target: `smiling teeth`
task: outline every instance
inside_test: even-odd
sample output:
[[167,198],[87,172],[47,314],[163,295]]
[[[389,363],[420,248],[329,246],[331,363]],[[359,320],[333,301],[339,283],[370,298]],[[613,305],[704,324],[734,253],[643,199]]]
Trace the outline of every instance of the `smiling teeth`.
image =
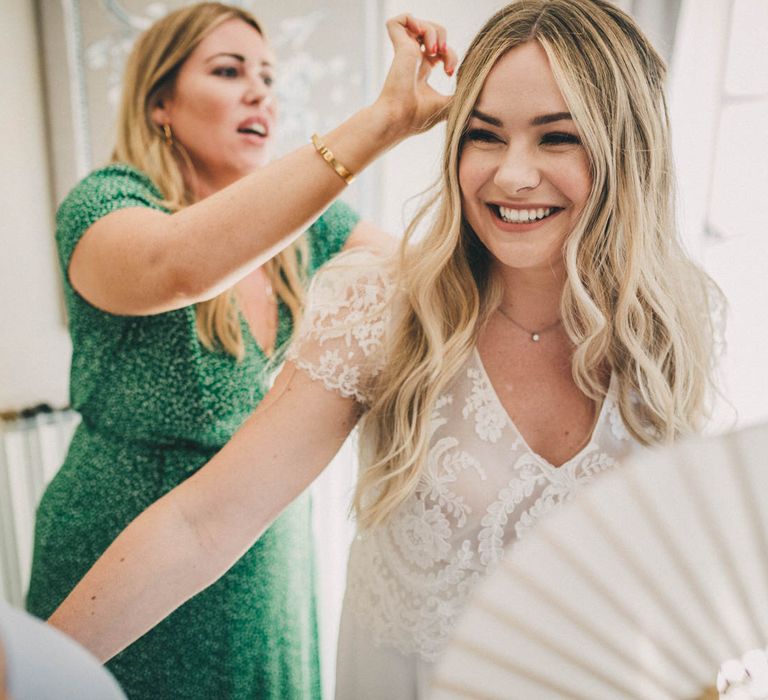
[[248,133],[254,133],[261,136],[266,136],[267,132],[265,126],[258,123],[254,123],[240,130],[241,132]]
[[525,223],[542,219],[547,217],[552,214],[555,210],[554,208],[542,208],[526,210],[514,209],[499,206],[498,210],[502,219],[506,222],[515,223]]

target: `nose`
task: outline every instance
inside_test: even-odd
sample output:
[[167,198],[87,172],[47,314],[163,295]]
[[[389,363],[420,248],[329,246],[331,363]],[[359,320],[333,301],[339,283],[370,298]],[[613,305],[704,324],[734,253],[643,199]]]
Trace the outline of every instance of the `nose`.
[[263,77],[259,76],[254,76],[248,83],[244,96],[244,100],[249,104],[268,104],[272,99],[272,92],[270,88],[266,83]]
[[528,189],[534,189],[541,183],[541,174],[535,161],[535,157],[524,147],[515,147],[511,144],[505,152],[497,168],[493,182],[505,192],[512,194]]

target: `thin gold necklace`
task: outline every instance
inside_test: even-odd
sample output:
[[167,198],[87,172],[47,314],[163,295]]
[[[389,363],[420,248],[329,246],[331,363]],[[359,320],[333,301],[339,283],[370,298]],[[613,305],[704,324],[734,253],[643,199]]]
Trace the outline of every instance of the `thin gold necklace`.
[[537,343],[539,342],[543,334],[557,327],[561,322],[561,318],[545,327],[537,330],[530,330],[522,325],[508,314],[500,305],[498,310],[502,315],[505,318],[521,330],[530,336],[530,340]]

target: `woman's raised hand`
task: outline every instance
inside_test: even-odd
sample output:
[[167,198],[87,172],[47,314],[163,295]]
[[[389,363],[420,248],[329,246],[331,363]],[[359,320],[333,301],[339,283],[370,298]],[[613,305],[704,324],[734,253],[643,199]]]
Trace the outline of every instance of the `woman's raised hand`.
[[381,106],[402,126],[402,138],[428,129],[444,118],[450,97],[437,92],[426,82],[433,67],[442,61],[444,73],[451,76],[457,67],[457,55],[446,43],[446,30],[436,23],[416,18],[408,14],[402,14],[387,21],[387,29],[395,54],[380,95],[375,106]]

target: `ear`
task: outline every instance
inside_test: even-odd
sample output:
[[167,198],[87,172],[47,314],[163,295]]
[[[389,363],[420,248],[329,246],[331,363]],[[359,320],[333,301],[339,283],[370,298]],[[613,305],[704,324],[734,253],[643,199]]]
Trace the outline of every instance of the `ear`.
[[158,99],[151,112],[151,119],[156,126],[161,127],[165,124],[170,122],[170,116],[169,101],[166,99]]

